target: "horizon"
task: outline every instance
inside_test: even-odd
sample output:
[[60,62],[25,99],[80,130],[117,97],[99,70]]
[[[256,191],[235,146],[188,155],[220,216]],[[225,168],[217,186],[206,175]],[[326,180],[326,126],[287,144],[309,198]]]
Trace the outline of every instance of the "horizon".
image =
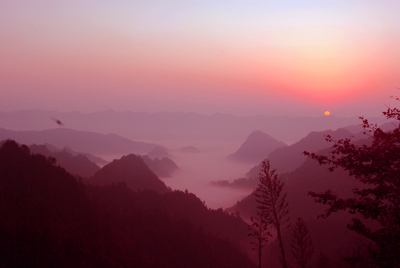
[[41,0],[0,0],[0,7],[0,216],[0,242],[4,267],[224,267],[239,268],[272,267],[358,267],[367,264],[374,267],[400,267],[400,124],[400,0],[232,0],[132,0],[75,0],[63,1]]
[[399,70],[400,47],[395,45],[400,42],[400,3],[396,1],[285,1],[246,2],[237,0],[228,4],[221,1],[177,1],[169,4],[159,1],[137,1],[130,3],[119,1],[70,1],[66,3],[54,3],[48,0],[43,0],[37,3],[26,3],[22,1],[3,1],[0,5],[0,32],[5,41],[0,44],[0,55],[3,64],[0,68],[0,85],[3,95],[0,105],[4,111],[41,108],[47,110],[91,112],[108,110],[142,112],[193,112],[201,114],[221,113],[242,116],[264,115],[269,116],[323,116],[325,111],[330,111],[331,116],[378,116],[386,107],[395,105],[389,97],[397,94],[400,83]]
[[[373,115],[369,117],[364,115],[365,114],[347,116],[345,115],[339,115],[333,114],[327,110],[323,111],[321,114],[303,115],[279,114],[238,114],[227,112],[214,112],[206,113],[208,112],[185,111],[169,111],[165,110],[149,111],[119,110],[111,108],[107,109],[98,110],[90,111],[83,111],[75,110],[67,111],[52,109],[47,109],[39,108],[35,109],[33,108],[31,109],[24,109],[4,110],[0,110],[0,113],[7,113],[30,112],[44,112],[48,113],[69,114],[78,113],[87,115],[91,114],[106,113],[106,112],[122,114],[125,113],[154,115],[159,114],[187,114],[185,115],[193,114],[207,117],[218,116],[218,115],[225,116],[231,116],[239,118],[253,118],[257,117],[276,118],[315,118],[313,119],[322,118],[343,118],[347,119],[363,117],[367,119],[383,119],[384,117],[383,113],[386,110],[382,110],[377,114],[367,113]],[[396,105],[390,106],[383,104],[386,108],[390,107],[394,107]],[[326,116],[325,112],[329,112],[330,114]]]

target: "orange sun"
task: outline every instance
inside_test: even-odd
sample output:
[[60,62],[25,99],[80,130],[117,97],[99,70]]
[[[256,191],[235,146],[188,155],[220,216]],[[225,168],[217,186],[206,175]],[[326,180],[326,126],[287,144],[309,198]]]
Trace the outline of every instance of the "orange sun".
[[331,115],[330,114],[330,112],[329,111],[325,111],[324,115],[327,116]]

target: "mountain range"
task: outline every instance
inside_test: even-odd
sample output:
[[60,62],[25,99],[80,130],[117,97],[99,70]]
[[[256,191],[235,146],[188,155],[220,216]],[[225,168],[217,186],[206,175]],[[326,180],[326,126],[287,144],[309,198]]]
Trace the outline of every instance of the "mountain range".
[[[68,128],[83,131],[97,132],[103,134],[116,133],[133,140],[146,141],[178,140],[243,141],[252,131],[259,130],[289,144],[297,141],[312,131],[322,131],[328,129],[335,129],[351,125],[359,125],[361,121],[357,118],[347,118],[331,116],[311,117],[265,116],[247,116],[243,117],[226,114],[203,115],[195,113],[163,112],[154,113],[134,112],[118,112],[110,110],[90,113],[45,111],[41,110],[22,110],[13,112],[0,112],[0,127],[13,130],[44,130],[54,128],[58,126],[52,118],[57,118]],[[379,123],[384,122],[384,118],[371,118],[370,121]]]
[[[157,267],[197,268],[210,267],[254,268],[255,266],[249,259],[242,243],[247,243],[247,226],[240,218],[226,213],[221,210],[210,210],[194,195],[187,192],[171,191],[160,194],[153,190],[133,191],[123,182],[100,186],[86,185],[60,167],[55,165],[54,159],[38,154],[32,154],[27,146],[8,140],[0,145],[0,213],[7,216],[0,217],[1,267],[140,267],[144,268]],[[110,164],[116,166],[131,158],[130,165],[142,166],[141,157],[128,156],[121,160]],[[113,173],[108,174],[113,177]]]
[[54,157],[57,161],[56,163],[62,167],[71,174],[83,177],[89,177],[93,176],[96,172],[100,170],[100,167],[93,162],[88,159],[86,155],[83,154],[73,155],[67,150],[58,150],[54,152],[51,152],[46,145],[39,145],[33,144],[29,146],[30,151],[35,154],[39,154],[43,155],[47,157]]
[[80,131],[64,128],[58,128],[39,131],[16,131],[0,128],[0,140],[11,139],[23,144],[43,144],[48,143],[60,148],[67,146],[68,147],[75,151],[85,152],[89,152],[93,154],[104,155],[120,155],[133,153],[138,154],[146,154],[159,145],[149,143],[133,141],[115,134],[103,134],[87,131]]
[[[350,138],[353,134],[351,132],[345,129],[338,129],[334,131],[328,130],[319,132],[315,131],[311,132],[307,136],[295,143],[289,146],[278,148],[271,152],[268,156],[263,158],[268,158],[270,162],[272,168],[276,169],[280,174],[294,171],[304,163],[306,159],[303,154],[304,151],[312,152],[316,152],[325,148],[333,146],[326,141],[326,136],[329,135],[333,138],[338,139]],[[248,177],[257,177],[261,166],[260,160],[259,165],[256,166],[245,175]]]
[[166,178],[171,177],[171,176],[175,171],[179,170],[179,168],[174,161],[169,158],[165,157],[161,158],[162,159],[157,158],[153,159],[147,156],[141,156],[146,165],[150,168],[150,170],[154,172],[159,178]]

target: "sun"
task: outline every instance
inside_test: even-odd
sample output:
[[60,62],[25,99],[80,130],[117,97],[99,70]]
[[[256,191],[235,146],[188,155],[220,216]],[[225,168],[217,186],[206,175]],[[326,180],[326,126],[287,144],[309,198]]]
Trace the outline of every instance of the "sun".
[[327,116],[331,115],[330,114],[330,112],[329,111],[325,111],[324,115]]

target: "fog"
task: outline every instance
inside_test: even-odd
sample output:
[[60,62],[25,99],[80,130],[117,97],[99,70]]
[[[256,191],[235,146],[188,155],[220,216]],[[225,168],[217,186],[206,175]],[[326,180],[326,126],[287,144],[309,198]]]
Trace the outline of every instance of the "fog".
[[254,165],[242,164],[236,164],[225,158],[240,146],[240,143],[230,142],[191,142],[190,145],[195,147],[201,151],[200,153],[182,153],[177,150],[186,145],[183,143],[175,142],[167,144],[175,149],[171,152],[173,161],[179,166],[180,170],[172,175],[172,177],[163,179],[166,184],[173,189],[186,190],[195,194],[201,199],[204,200],[206,205],[211,208],[226,208],[231,206],[235,203],[249,194],[252,190],[244,189],[236,189],[209,185],[211,181],[226,180],[233,180],[242,177]]
[[[167,178],[159,178],[169,187],[173,190],[188,190],[188,192],[193,193],[205,202],[206,206],[213,209],[222,208],[228,208],[252,192],[250,189],[242,189],[238,188],[222,187],[210,185],[211,181],[227,180],[230,181],[243,177],[254,165],[250,164],[236,163],[227,159],[228,155],[236,151],[240,146],[242,142],[224,141],[194,141],[190,140],[178,141],[156,141],[150,141],[162,145],[169,149],[171,156],[170,158],[178,165],[179,170],[173,173],[171,177]],[[200,153],[193,153],[181,152],[179,149],[187,146],[192,146],[198,149]],[[119,159],[123,155],[99,155],[110,163],[113,159]]]
[[[360,124],[360,120],[356,118],[320,117],[316,118],[282,117],[237,117],[229,115],[220,115],[207,116],[191,113],[159,113],[155,114],[139,113],[121,113],[110,111],[89,114],[77,113],[59,113],[42,111],[23,111],[12,113],[0,113],[0,125],[5,128],[0,136],[4,139],[11,138],[15,139],[19,142],[29,144],[35,143],[40,144],[48,143],[59,148],[67,146],[78,152],[89,153],[99,156],[109,161],[131,153],[138,154],[147,154],[155,144],[164,146],[168,149],[172,159],[180,169],[169,178],[160,178],[173,190],[187,190],[197,195],[209,208],[229,208],[252,191],[248,189],[241,189],[214,186],[210,185],[211,181],[226,180],[230,181],[243,177],[255,164],[241,164],[227,160],[227,156],[235,152],[253,131],[260,130],[289,145],[303,138],[312,131],[318,131]],[[183,153],[179,149],[188,146],[195,146],[201,153]],[[58,118],[66,125],[61,128],[54,129],[56,124],[51,118]],[[147,143],[141,145],[134,142]],[[20,130],[32,130],[23,132]]]

